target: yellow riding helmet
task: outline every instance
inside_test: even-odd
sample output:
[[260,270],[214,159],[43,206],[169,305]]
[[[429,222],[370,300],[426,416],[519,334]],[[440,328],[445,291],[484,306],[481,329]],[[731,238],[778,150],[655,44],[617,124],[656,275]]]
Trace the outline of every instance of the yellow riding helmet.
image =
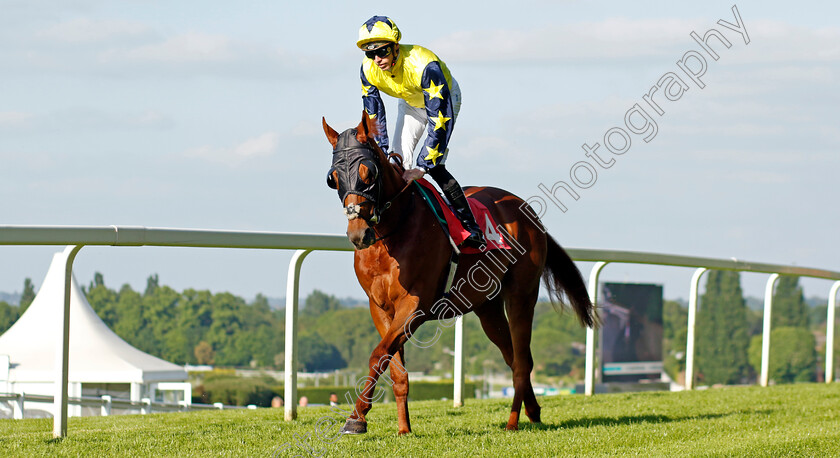
[[389,42],[398,43],[401,37],[401,33],[398,27],[390,18],[383,16],[374,16],[363,24],[359,30],[359,38],[356,45],[361,49],[367,50],[366,45],[376,42]]

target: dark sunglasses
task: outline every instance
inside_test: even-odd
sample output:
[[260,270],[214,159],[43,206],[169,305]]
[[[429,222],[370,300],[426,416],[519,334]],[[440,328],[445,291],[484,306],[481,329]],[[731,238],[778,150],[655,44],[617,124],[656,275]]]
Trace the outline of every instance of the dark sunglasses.
[[376,57],[382,58],[386,57],[390,55],[392,51],[392,45],[387,45],[370,51],[365,51],[365,56],[370,59],[374,59]]

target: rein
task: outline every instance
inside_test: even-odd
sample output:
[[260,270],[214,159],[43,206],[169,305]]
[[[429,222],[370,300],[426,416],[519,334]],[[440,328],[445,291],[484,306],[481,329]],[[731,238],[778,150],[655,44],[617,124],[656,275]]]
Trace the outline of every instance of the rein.
[[[374,239],[373,243],[380,241],[394,234],[402,227],[402,223],[407,219],[406,215],[414,209],[415,204],[414,199],[410,199],[411,204],[409,209],[408,206],[404,206],[397,225],[393,230],[382,236],[379,236]],[[381,215],[391,208],[391,204],[405,191],[412,186],[412,183],[410,182],[388,201],[384,204],[379,216]],[[375,227],[378,222],[373,225],[374,230],[375,232]]]

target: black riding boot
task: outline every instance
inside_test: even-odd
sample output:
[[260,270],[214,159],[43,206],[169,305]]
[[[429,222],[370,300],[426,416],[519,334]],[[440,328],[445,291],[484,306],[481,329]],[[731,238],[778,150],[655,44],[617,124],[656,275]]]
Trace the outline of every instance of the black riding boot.
[[437,182],[465,229],[469,231],[470,235],[464,240],[463,245],[475,248],[480,248],[486,244],[483,234],[478,225],[470,208],[465,195],[459,184],[442,164],[428,170],[429,175]]

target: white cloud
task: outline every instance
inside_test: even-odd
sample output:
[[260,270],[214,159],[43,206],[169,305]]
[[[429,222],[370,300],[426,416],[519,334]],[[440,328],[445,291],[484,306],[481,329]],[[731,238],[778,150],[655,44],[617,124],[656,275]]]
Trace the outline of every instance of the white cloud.
[[187,150],[184,154],[186,157],[202,159],[207,161],[231,165],[238,165],[250,159],[271,156],[276,152],[280,144],[280,134],[273,132],[266,132],[256,137],[248,139],[236,145],[225,147],[215,147],[207,145]]
[[[659,56],[676,60],[685,52],[700,47],[688,34],[693,31],[703,36],[707,30],[714,28],[722,33],[732,44],[730,51],[737,47],[753,51],[738,56],[738,63],[775,62],[837,62],[840,58],[840,27],[814,29],[772,20],[754,19],[741,15],[750,40],[748,46],[739,34],[716,23],[717,19],[709,18],[687,20],[674,18],[646,19],[609,18],[596,22],[586,22],[533,29],[523,28],[492,29],[456,32],[431,43],[430,47],[452,62],[497,63],[592,61],[598,61]],[[723,58],[727,49],[712,37],[710,44]],[[733,23],[733,16],[721,18]]]
[[125,50],[119,49],[109,49],[100,55],[102,61],[157,62],[177,63],[192,62],[223,62],[231,60],[235,57],[231,44],[231,39],[227,36],[196,33],[188,33],[169,38],[163,42],[143,45]]
[[302,137],[306,137],[318,135],[323,131],[320,123],[316,123],[306,120],[308,121],[299,121],[290,127],[289,131],[289,135],[294,136]]
[[5,127],[18,127],[25,124],[34,117],[31,113],[15,112],[0,112],[0,128]]
[[700,27],[702,22],[677,19],[637,20],[622,18],[610,18],[597,22],[588,22],[535,29],[500,29],[458,32],[432,43],[432,49],[438,50],[450,60],[464,62],[512,62],[578,59],[593,60],[605,58],[625,58],[660,55],[668,51],[678,50],[677,44],[680,40],[687,42],[689,32]]
[[131,112],[107,111],[89,108],[70,108],[42,114],[38,114],[18,112],[0,112],[0,131],[24,134],[51,132],[66,130],[79,131],[94,130],[98,131],[132,129],[147,129],[158,130],[169,129],[174,125],[174,121],[166,115],[157,111]]
[[76,18],[71,20],[52,25],[37,33],[36,36],[43,39],[69,43],[80,43],[111,42],[128,38],[142,36],[151,33],[151,28],[143,23],[119,20],[95,20],[88,18]]
[[0,46],[0,67],[8,74],[33,75],[60,75],[65,73],[125,78],[159,77],[162,73],[171,76],[220,75],[252,79],[295,77],[307,74],[301,64],[311,59],[329,67],[344,58],[331,55],[320,55],[317,49],[299,53],[279,47],[273,37],[260,39],[248,38],[227,31],[167,30],[154,23],[123,20],[82,17],[70,20],[49,20],[44,24],[19,26],[20,30],[0,30],[0,43],[8,42],[7,46]]
[[250,157],[261,157],[268,156],[275,152],[278,147],[280,142],[280,138],[279,134],[273,132],[269,132],[248,140],[237,146],[234,150],[235,155],[247,158]]
[[17,149],[8,150],[4,149],[0,151],[0,164],[3,171],[10,171],[19,176],[20,172],[41,171],[53,169],[62,158],[59,158],[54,154],[38,150],[32,151],[24,151]]
[[750,170],[740,171],[738,173],[726,174],[723,178],[736,182],[747,184],[765,184],[767,185],[788,184],[794,181],[789,173],[776,172],[772,171]]

